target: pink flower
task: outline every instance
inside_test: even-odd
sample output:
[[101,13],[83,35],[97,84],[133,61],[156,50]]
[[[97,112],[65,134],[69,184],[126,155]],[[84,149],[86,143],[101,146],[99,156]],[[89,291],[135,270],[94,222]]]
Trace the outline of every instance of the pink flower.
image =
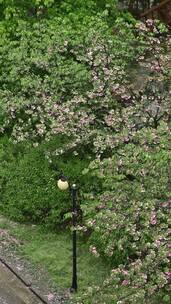
[[157,72],[161,70],[161,66],[160,68],[159,64],[156,63],[151,66],[151,71],[157,71]]
[[95,257],[99,257],[100,255],[97,251],[96,247],[92,246],[91,245],[89,249],[90,251]]
[[122,270],[122,272],[124,275],[128,275],[128,271]]
[[51,293],[50,292],[47,296],[48,301],[52,301],[54,298],[54,294]]
[[160,240],[156,240],[156,242],[155,242],[157,246],[157,247],[161,244]]
[[147,27],[148,25],[150,27],[154,25],[154,21],[151,19],[150,19],[146,20]]
[[167,279],[171,279],[171,272],[165,272],[165,275]]
[[129,284],[129,281],[127,280],[123,280],[122,285],[125,286]]
[[156,216],[155,212],[154,215],[153,213],[150,219],[150,224],[152,225],[156,225],[157,221]]

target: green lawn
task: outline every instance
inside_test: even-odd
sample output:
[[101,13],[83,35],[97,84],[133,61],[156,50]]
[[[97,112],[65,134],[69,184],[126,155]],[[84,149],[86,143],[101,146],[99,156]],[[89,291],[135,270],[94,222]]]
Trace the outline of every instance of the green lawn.
[[[72,274],[72,236],[70,231],[58,232],[59,233],[49,232],[38,226],[23,225],[11,222],[4,218],[0,218],[0,228],[6,228],[10,234],[23,243],[19,251],[19,253],[23,255],[36,266],[36,265],[44,268],[49,274],[56,286],[61,289],[69,288],[71,284]],[[106,276],[109,268],[99,258],[97,259],[89,253],[88,246],[79,239],[78,242],[78,294],[82,293],[85,288],[94,284],[100,284]]]

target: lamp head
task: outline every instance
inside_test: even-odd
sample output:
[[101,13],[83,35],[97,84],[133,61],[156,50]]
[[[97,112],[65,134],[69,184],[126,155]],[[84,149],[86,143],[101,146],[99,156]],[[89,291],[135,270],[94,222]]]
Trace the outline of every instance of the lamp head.
[[62,175],[61,175],[58,180],[57,183],[58,188],[61,190],[67,190],[69,187],[69,183],[66,177]]

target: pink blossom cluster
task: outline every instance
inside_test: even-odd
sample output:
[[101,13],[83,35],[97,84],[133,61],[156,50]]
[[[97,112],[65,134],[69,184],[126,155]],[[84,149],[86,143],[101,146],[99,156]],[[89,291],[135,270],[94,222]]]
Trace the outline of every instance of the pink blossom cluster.
[[89,249],[89,250],[95,257],[99,257],[100,255],[97,251],[96,247],[91,245]]
[[156,213],[152,213],[150,220],[150,224],[152,225],[156,225],[157,224],[157,220]]

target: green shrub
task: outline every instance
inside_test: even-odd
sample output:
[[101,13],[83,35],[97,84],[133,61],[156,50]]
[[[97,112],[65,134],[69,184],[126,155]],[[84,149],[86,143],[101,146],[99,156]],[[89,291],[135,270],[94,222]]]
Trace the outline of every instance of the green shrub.
[[[2,170],[0,175],[1,203],[0,207],[1,211],[9,216],[13,219],[19,221],[27,221],[43,223],[52,227],[65,221],[65,213],[70,211],[71,207],[69,192],[63,192],[57,189],[56,181],[58,172],[55,172],[49,165],[44,152],[48,146],[52,151],[59,143],[56,139],[50,143],[44,143],[36,148],[26,147],[22,145],[14,145],[9,143],[3,139],[3,142],[1,141],[0,157]],[[59,169],[63,171],[65,175],[69,178],[71,182],[78,182],[80,189],[85,182],[86,182],[85,177],[82,177],[82,171],[88,163],[87,158],[81,159],[76,156],[67,157],[55,156],[55,162]]]

